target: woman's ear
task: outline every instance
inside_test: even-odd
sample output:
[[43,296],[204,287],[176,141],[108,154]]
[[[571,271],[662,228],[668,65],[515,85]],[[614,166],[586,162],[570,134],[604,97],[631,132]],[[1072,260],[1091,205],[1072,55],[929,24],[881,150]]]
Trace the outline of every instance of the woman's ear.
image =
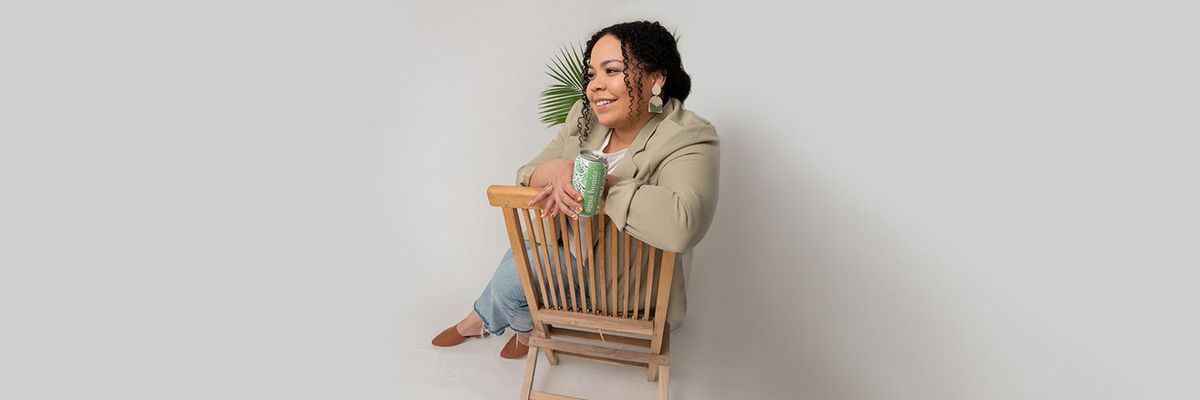
[[657,87],[661,88],[665,87],[666,77],[665,73],[661,72],[656,72],[653,76],[654,81],[653,86],[657,86]]

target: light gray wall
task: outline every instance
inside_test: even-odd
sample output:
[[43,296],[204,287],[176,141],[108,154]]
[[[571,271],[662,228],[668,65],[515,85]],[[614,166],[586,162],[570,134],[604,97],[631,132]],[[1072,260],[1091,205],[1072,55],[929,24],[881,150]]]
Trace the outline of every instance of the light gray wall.
[[129,398],[238,397],[375,398],[403,391],[394,336],[432,334],[465,312],[507,245],[499,213],[485,204],[484,187],[512,181],[515,169],[536,153],[555,132],[536,123],[536,93],[548,83],[543,66],[558,48],[612,22],[657,18],[681,34],[680,48],[695,85],[686,106],[714,123],[723,139],[721,200],[716,222],[697,251],[690,283],[689,362],[719,364],[727,373],[692,385],[694,398],[732,398],[746,385],[763,385],[774,397],[824,399],[1178,399],[1200,397],[1196,387],[1199,212],[1196,110],[1200,107],[1195,9],[1182,2],[916,2],[801,4],[747,1],[702,6],[689,2],[493,2],[207,2],[188,5],[128,2],[0,5],[0,356],[0,398],[51,398],[115,392]]

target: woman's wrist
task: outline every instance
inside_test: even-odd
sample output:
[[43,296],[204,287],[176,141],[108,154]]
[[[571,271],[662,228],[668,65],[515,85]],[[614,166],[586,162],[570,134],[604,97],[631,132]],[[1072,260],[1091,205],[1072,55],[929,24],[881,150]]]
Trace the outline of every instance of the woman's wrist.
[[552,159],[539,164],[535,169],[530,179],[529,186],[534,187],[541,187],[554,182],[555,177],[561,175],[566,167],[564,159]]

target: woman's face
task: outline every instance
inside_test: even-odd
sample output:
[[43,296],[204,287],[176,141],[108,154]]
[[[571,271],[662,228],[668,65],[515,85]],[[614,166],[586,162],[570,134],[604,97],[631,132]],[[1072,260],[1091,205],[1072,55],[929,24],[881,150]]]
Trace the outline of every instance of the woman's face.
[[[647,120],[652,117],[647,111],[647,100],[651,95],[652,86],[657,82],[660,86],[666,82],[661,73],[642,74],[642,93],[637,92],[636,76],[630,76],[630,84],[634,90],[635,98],[631,98],[625,82],[626,73],[631,66],[627,65],[622,55],[620,39],[610,34],[600,38],[593,47],[586,73],[591,77],[586,92],[590,105],[600,124],[612,128],[623,128],[637,125],[643,119]],[[630,104],[634,104],[633,109],[642,111],[635,119],[630,110]]]

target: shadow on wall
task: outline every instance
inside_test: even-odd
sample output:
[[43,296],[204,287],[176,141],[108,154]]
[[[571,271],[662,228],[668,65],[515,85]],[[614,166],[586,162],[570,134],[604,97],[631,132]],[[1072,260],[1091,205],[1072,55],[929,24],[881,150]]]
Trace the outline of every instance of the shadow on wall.
[[871,219],[857,201],[840,192],[837,183],[824,180],[812,166],[806,166],[803,151],[749,137],[794,137],[783,132],[763,132],[750,121],[725,121],[717,128],[722,135],[721,196],[714,225],[696,252],[688,284],[689,314],[683,326],[673,334],[676,366],[673,371],[681,398],[863,399],[915,398],[923,394],[910,391],[936,387],[937,393],[923,393],[941,398],[969,398],[972,384],[963,371],[977,365],[955,365],[943,355],[963,353],[961,326],[947,326],[946,308],[928,288],[938,280],[924,275],[936,264],[906,248],[878,222]]

